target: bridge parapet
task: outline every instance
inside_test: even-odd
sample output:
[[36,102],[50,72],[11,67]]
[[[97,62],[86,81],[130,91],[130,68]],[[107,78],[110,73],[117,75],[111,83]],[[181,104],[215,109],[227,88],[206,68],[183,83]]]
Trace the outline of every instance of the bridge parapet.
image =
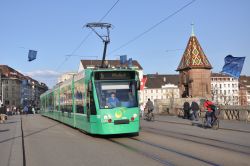
[[[200,116],[204,116],[206,114],[202,111],[204,110],[202,105],[203,105],[202,101],[200,103],[200,100],[201,99],[195,98],[179,98],[181,99],[176,99],[158,100],[160,99],[155,100],[155,113],[158,114],[172,115],[179,116],[183,116],[183,104],[186,100],[187,101],[191,103],[193,100],[198,101],[199,104],[201,104],[200,109],[201,107],[201,111]],[[220,111],[220,115],[219,118],[222,119],[233,120],[248,121],[249,123],[250,119],[250,106],[233,106],[229,105],[223,106],[225,105],[220,105],[219,107]],[[201,100],[205,100],[203,99],[202,99]]]

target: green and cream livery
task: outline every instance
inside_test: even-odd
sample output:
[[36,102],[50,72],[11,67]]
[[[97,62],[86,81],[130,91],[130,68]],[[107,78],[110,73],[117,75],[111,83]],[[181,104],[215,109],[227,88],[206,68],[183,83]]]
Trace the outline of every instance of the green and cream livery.
[[[41,109],[43,115],[80,129],[92,134],[108,135],[109,134],[120,134],[131,133],[138,134],[140,121],[139,117],[138,98],[138,90],[140,86],[139,78],[137,72],[132,69],[104,69],[86,69],[76,75],[70,80],[58,85],[41,95]],[[119,102],[116,106],[111,108],[108,103],[109,97],[114,94]]]

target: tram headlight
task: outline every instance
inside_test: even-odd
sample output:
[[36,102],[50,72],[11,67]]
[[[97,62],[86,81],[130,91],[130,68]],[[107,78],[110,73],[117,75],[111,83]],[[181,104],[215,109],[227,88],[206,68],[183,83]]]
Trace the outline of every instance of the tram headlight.
[[133,114],[133,117],[136,118],[137,116],[137,114]]
[[107,117],[108,115],[108,119],[112,119],[112,116],[108,114]]
[[104,122],[108,122],[111,123],[112,121],[112,116],[108,114],[109,115],[104,115],[103,118],[104,118]]

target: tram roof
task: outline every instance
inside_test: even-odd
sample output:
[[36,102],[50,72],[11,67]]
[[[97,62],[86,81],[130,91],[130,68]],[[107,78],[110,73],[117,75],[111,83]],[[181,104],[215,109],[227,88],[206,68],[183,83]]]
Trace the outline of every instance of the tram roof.
[[[82,65],[84,69],[91,68],[98,68],[98,66],[100,66],[102,62],[102,60],[81,60],[81,65]],[[126,63],[122,65],[120,64],[120,60],[106,60],[108,64],[108,66],[111,66],[108,69],[115,67],[113,68],[119,68],[123,67],[126,68],[124,67],[128,68],[128,63]],[[143,70],[142,66],[139,64],[137,60],[132,60],[132,65],[133,67],[137,67],[139,70]]]

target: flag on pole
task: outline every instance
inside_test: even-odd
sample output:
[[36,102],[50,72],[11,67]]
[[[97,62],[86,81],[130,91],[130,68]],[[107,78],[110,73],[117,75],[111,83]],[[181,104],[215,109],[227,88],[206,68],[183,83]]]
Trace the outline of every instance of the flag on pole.
[[123,65],[127,63],[127,55],[121,55],[120,58],[120,64]]
[[147,80],[147,77],[143,77],[141,80],[140,86],[140,90],[144,90],[145,85]]
[[28,56],[28,60],[29,62],[35,60],[36,59],[37,51],[33,50],[29,50]]
[[128,67],[131,68],[132,66],[132,58],[129,58],[128,63]]
[[226,56],[224,60],[225,62],[224,67],[223,65],[222,73],[224,73],[234,77],[238,79],[240,76],[243,66],[245,58],[246,57],[234,57],[231,55],[227,55],[229,56]]

